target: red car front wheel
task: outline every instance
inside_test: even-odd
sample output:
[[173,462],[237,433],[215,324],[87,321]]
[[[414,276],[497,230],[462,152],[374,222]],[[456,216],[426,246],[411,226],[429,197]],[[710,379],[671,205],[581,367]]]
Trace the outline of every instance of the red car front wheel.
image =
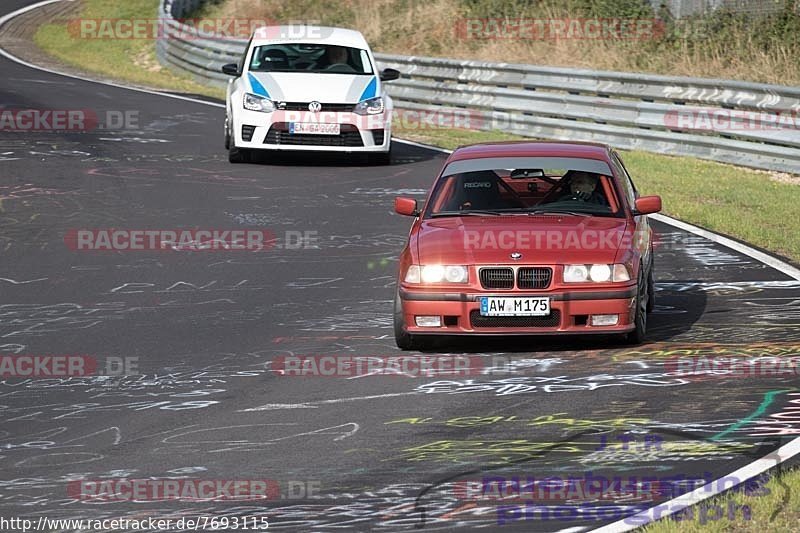
[[637,294],[635,304],[635,314],[634,321],[635,329],[627,334],[625,339],[628,344],[640,344],[644,342],[646,337],[647,322],[647,318],[650,296],[650,284],[648,281],[649,276],[645,275],[641,267],[637,285]]
[[394,332],[396,344],[401,350],[408,350],[421,349],[423,343],[421,339],[417,336],[409,334],[405,329],[404,318],[401,299],[397,290],[394,302],[394,311],[393,318]]

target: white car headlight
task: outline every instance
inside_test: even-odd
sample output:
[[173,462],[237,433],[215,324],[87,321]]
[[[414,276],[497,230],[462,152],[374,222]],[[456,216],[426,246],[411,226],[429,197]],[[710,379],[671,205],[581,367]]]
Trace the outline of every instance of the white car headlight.
[[432,265],[425,265],[421,267],[417,265],[410,266],[404,279],[408,283],[423,283],[427,284],[446,283],[467,283],[469,278],[467,267],[462,265],[444,265],[434,264]]
[[272,101],[266,98],[246,92],[243,99],[243,107],[248,110],[268,113],[274,111],[275,107]]
[[355,105],[353,112],[362,115],[369,115],[384,113],[384,103],[382,97],[376,97],[360,102]]
[[600,283],[607,282],[621,282],[630,281],[630,274],[627,267],[623,264],[601,264],[585,265],[581,264],[579,265],[565,265],[564,270],[564,283],[571,283],[594,282]]

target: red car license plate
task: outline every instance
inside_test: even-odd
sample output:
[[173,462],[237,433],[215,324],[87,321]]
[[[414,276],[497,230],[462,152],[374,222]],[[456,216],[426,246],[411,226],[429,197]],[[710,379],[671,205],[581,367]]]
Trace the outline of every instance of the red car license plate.
[[481,297],[479,301],[480,305],[480,314],[483,316],[546,316],[550,314],[550,302],[549,298],[543,297]]

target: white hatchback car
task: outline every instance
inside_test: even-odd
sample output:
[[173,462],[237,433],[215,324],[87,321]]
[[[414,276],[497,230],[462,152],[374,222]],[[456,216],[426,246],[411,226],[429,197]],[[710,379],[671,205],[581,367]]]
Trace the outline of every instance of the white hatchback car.
[[374,163],[389,164],[391,155],[391,132],[392,100],[384,91],[383,82],[399,78],[399,71],[387,68],[378,74],[373,54],[362,34],[353,30],[329,27],[304,25],[260,27],[254,32],[239,64],[224,65],[221,70],[232,77],[228,84],[226,101],[225,142],[231,163],[249,162],[255,151],[298,150],[357,153],[365,153]]

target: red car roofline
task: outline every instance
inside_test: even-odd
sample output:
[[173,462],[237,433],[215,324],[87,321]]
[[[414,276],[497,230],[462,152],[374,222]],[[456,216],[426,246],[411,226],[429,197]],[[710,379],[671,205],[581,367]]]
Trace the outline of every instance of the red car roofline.
[[585,158],[611,162],[611,147],[602,143],[579,142],[525,141],[511,141],[480,143],[457,148],[448,158],[446,162],[493,157],[535,157],[539,156],[577,158]]

